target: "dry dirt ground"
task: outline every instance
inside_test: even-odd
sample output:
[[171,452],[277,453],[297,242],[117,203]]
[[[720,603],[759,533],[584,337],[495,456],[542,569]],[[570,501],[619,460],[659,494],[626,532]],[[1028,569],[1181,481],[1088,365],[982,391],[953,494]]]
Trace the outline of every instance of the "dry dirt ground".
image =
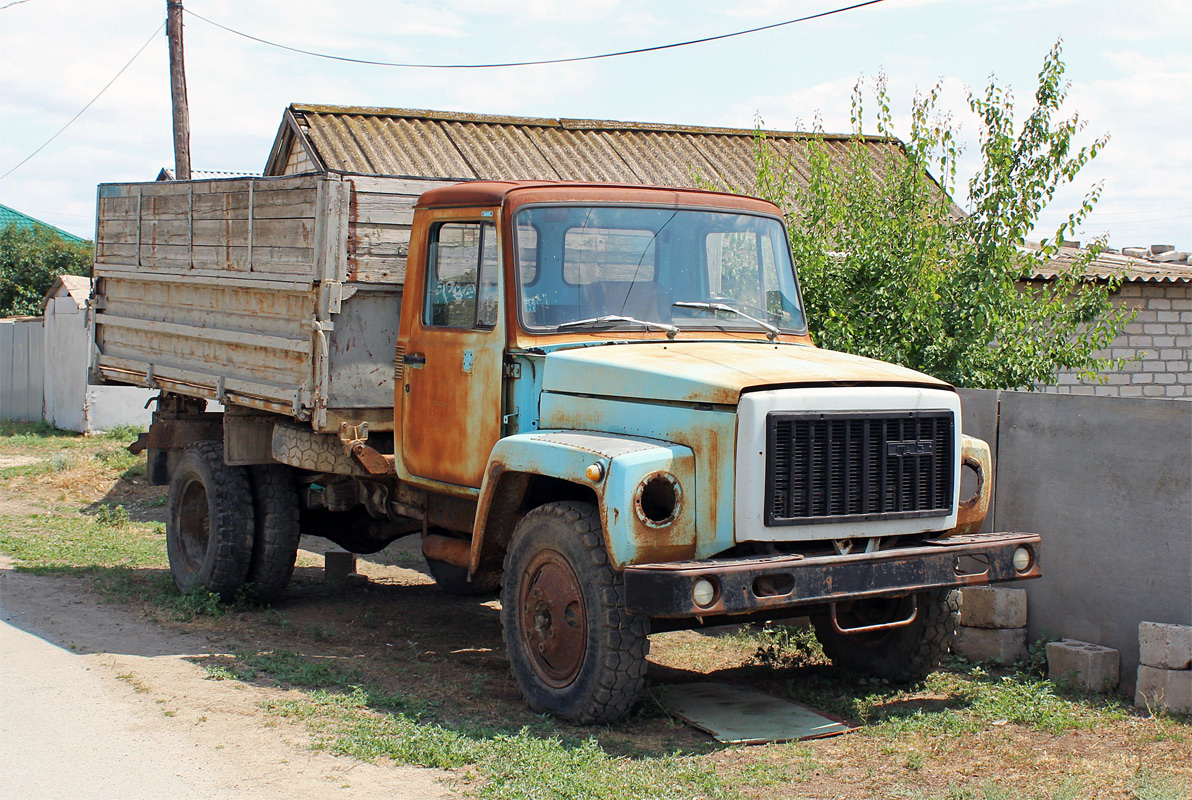
[[211,681],[193,659],[219,652],[226,645],[199,634],[161,628],[126,607],[103,603],[81,579],[14,572],[8,559],[0,558],[0,741],[0,770],[5,796],[13,798],[247,798],[450,798],[436,771],[359,762],[310,749],[310,736],[300,724],[265,716],[258,706],[264,698],[281,692],[234,681]]
[[[667,715],[650,696],[625,723],[596,729],[574,728],[532,713],[521,701],[505,661],[496,599],[447,597],[429,579],[415,541],[403,540],[358,563],[365,580],[337,586],[324,581],[319,541],[304,539],[293,584],[272,609],[234,607],[212,616],[173,615],[148,589],[168,584],[164,562],[129,569],[130,585],[143,593],[98,591],[94,574],[30,574],[0,559],[0,784],[11,797],[161,797],[166,786],[178,797],[255,797],[436,798],[476,792],[485,779],[469,766],[445,770],[403,766],[388,758],[332,755],[325,735],[303,718],[269,713],[281,703],[309,696],[265,669],[243,670],[264,655],[289,653],[381,692],[404,696],[427,724],[477,740],[502,738],[509,730],[566,742],[595,741],[615,772],[678,757],[715,773],[734,797],[915,798],[922,800],[1104,798],[1178,800],[1192,783],[1192,731],[1185,719],[1153,719],[1111,704],[1063,700],[1025,690],[1006,701],[1007,713],[981,710],[985,692],[1019,691],[1015,678],[992,676],[977,681],[959,670],[914,692],[843,682],[823,663],[758,658],[756,638],[683,632],[652,637],[649,684],[710,679],[753,685],[778,695],[808,700],[808,693],[851,714],[857,733],[807,743],[727,748]],[[138,469],[112,473],[85,459],[46,474],[0,473],[0,523],[39,514],[34,527],[50,536],[57,523],[105,505],[123,504],[134,521],[163,519],[165,489],[146,486]],[[72,755],[78,768],[63,769],[62,749],[38,746],[38,728],[83,742]],[[1,469],[33,464],[46,454],[0,441]],[[87,748],[106,739],[112,746],[93,754],[112,774],[93,772]],[[1081,722],[1049,731],[1051,712]],[[70,443],[84,454],[94,445]]]

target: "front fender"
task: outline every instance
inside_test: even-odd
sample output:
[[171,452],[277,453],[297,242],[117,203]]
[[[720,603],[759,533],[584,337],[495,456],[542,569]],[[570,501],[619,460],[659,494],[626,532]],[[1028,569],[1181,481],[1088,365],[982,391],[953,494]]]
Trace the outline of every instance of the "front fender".
[[993,473],[991,452],[988,444],[982,440],[962,434],[961,464],[974,472],[977,483],[974,494],[970,497],[959,501],[956,526],[948,531],[947,535],[969,535],[979,531],[988,513],[992,495]]
[[[552,477],[591,488],[597,497],[607,552],[614,567],[689,559],[694,557],[696,540],[695,456],[687,446],[641,437],[586,431],[546,430],[501,438],[492,451],[481,490],[472,541],[472,570],[479,568],[488,513],[502,477],[509,473]],[[597,481],[588,475],[588,468],[597,464],[601,474]],[[665,513],[673,503],[673,513]]]

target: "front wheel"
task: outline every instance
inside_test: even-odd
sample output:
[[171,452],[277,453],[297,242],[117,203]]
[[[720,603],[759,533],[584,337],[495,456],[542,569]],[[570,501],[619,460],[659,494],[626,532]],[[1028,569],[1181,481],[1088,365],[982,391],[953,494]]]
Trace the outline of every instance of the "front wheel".
[[[946,590],[931,590],[914,595],[918,610],[914,621],[905,626],[879,631],[843,634],[836,630],[826,617],[813,617],[814,629],[826,655],[836,664],[863,674],[905,684],[919,682],[936,669],[948,653],[959,623],[959,592]],[[839,604],[838,621],[847,627],[883,624],[906,616],[906,598],[861,600]]]
[[611,723],[625,716],[636,701],[643,687],[648,649],[648,619],[631,615],[625,609],[622,576],[611,567],[605,550],[599,513],[593,504],[569,501],[548,503],[531,511],[519,522],[506,558],[502,594],[502,618],[505,642],[514,677],[526,701],[534,708],[580,724]]

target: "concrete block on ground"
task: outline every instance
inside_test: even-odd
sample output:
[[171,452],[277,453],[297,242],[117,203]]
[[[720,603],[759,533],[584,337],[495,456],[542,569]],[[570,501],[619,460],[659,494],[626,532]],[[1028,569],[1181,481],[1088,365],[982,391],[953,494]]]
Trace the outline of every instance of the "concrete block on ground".
[[1022,628],[1027,625],[1027,590],[992,586],[962,587],[961,625],[968,627],[995,629],[1007,629]]
[[1005,666],[1011,665],[1027,657],[1026,628],[1002,629],[992,629],[961,626],[953,645],[953,652],[971,661],[992,661]]
[[324,579],[330,583],[344,583],[351,579],[359,579],[363,577],[356,572],[357,560],[356,554],[344,551],[337,551],[331,550],[324,554],[325,572]]
[[1066,682],[1074,688],[1101,693],[1112,691],[1118,685],[1120,678],[1120,655],[1117,650],[1095,644],[1066,639],[1059,642],[1049,642],[1046,646],[1049,674],[1052,680]]
[[1139,626],[1140,661],[1143,665],[1168,670],[1184,670],[1192,668],[1192,626],[1149,622],[1143,621]]
[[1142,665],[1138,669],[1135,699],[1135,706],[1155,711],[1161,710],[1183,714],[1192,714],[1192,670],[1168,670]]

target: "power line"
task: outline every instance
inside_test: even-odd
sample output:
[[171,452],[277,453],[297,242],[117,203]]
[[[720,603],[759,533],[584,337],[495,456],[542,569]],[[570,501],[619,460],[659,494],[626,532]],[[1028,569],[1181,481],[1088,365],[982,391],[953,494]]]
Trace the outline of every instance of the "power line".
[[164,20],[149,38],[134,55],[98,93],[75,115],[60,129],[29,155],[13,167],[0,176],[0,180],[6,178],[38,154],[86,112],[121,76],[153,41],[165,25]]
[[213,21],[187,9],[186,14],[235,35],[266,45],[304,55],[338,61],[365,65],[419,69],[486,69],[559,64],[601,59],[665,50],[741,36],[838,14],[877,4],[885,0],[866,0],[856,4],[802,17],[739,31],[679,42],[601,54],[542,60],[479,64],[436,64],[389,62],[352,58],[302,49],[257,37]]
[[0,7],[0,11],[5,10],[9,8],[29,1],[27,0],[13,0],[7,3]]

